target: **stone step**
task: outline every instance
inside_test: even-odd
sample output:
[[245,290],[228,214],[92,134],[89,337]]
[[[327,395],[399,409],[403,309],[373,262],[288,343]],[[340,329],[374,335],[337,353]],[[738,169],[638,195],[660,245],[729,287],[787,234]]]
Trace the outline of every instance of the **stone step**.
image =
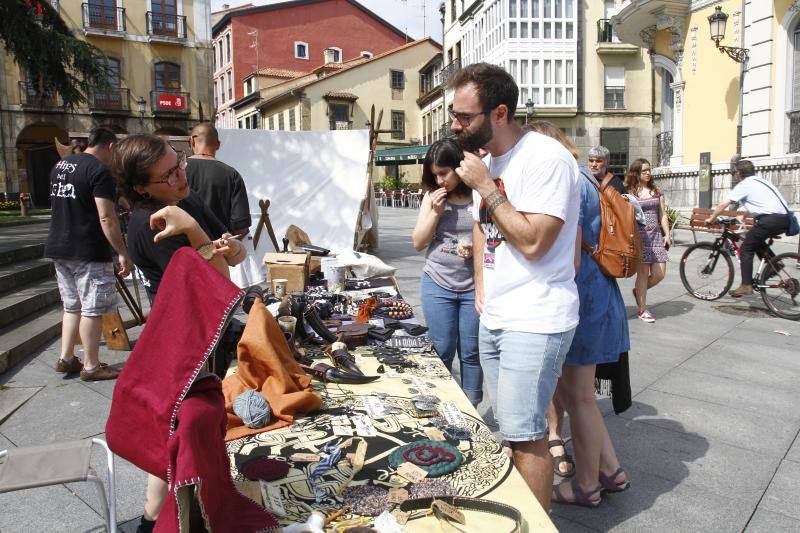
[[42,258],[38,258],[9,264],[0,266],[0,293],[8,291],[39,280],[52,278],[54,275],[54,268],[51,260]]
[[0,296],[0,328],[3,328],[59,301],[60,297],[56,280],[50,279],[29,284],[6,293]]
[[9,249],[0,250],[0,265],[6,265],[14,263],[43,257],[45,244],[43,243],[15,246]]
[[59,302],[51,305],[32,314],[6,328],[0,330],[0,375],[13,367],[37,349],[53,340],[60,335],[63,310]]

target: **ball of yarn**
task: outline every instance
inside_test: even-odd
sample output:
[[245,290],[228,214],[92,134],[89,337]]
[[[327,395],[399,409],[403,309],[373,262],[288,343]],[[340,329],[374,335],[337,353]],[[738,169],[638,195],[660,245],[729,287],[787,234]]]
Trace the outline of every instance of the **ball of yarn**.
[[269,404],[260,392],[253,390],[249,390],[237,396],[233,403],[233,412],[240,418],[247,427],[257,429],[265,427],[269,423],[271,416],[271,410]]

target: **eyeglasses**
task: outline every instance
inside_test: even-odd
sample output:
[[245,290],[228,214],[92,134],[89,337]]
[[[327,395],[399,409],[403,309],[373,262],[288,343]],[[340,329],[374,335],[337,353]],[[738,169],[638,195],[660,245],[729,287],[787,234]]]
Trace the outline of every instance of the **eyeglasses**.
[[455,112],[452,108],[448,110],[448,114],[451,120],[457,120],[461,126],[465,127],[469,125],[475,118],[481,115],[486,115],[491,113],[492,109],[486,109],[480,112],[476,113],[469,113]]
[[181,152],[177,152],[178,158],[178,163],[173,167],[163,174],[159,180],[150,181],[148,185],[166,183],[170,186],[174,186],[178,183],[179,176],[177,172],[179,170],[185,170],[187,165],[187,157],[185,153]]

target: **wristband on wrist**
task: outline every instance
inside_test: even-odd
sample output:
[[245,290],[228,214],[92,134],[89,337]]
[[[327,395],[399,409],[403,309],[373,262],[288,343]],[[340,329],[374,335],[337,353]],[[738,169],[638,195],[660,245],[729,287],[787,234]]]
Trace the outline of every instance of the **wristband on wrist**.
[[213,253],[215,248],[213,242],[209,241],[197,247],[196,250],[202,258],[208,261],[212,259],[214,254]]
[[497,207],[508,201],[505,195],[496,190],[497,194],[492,201],[487,204],[487,209],[490,214],[494,213]]

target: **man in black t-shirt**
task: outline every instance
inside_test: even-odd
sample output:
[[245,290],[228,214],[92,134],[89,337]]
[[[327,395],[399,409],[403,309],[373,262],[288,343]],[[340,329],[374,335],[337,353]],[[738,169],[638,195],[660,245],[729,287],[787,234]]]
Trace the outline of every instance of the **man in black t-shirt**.
[[244,181],[238,171],[226,164],[215,159],[216,153],[220,147],[217,129],[207,121],[197,125],[192,129],[191,142],[193,153],[188,162],[186,173],[188,183],[191,189],[199,194],[203,201],[226,227],[231,234],[242,237],[248,233],[251,220],[249,205]]
[[[80,379],[86,381],[115,379],[119,372],[99,362],[99,347],[102,315],[112,310],[116,304],[116,289],[111,245],[118,255],[119,275],[126,275],[133,266],[123,239],[115,208],[116,185],[107,167],[116,138],[113,132],[105,128],[96,128],[90,133],[88,147],[83,153],[69,155],[54,166],[50,174],[52,218],[44,255],[53,259],[63,307],[61,355],[55,367],[57,372],[70,374],[80,372]],[[74,348],[79,339],[84,349],[83,362],[74,356]]]

